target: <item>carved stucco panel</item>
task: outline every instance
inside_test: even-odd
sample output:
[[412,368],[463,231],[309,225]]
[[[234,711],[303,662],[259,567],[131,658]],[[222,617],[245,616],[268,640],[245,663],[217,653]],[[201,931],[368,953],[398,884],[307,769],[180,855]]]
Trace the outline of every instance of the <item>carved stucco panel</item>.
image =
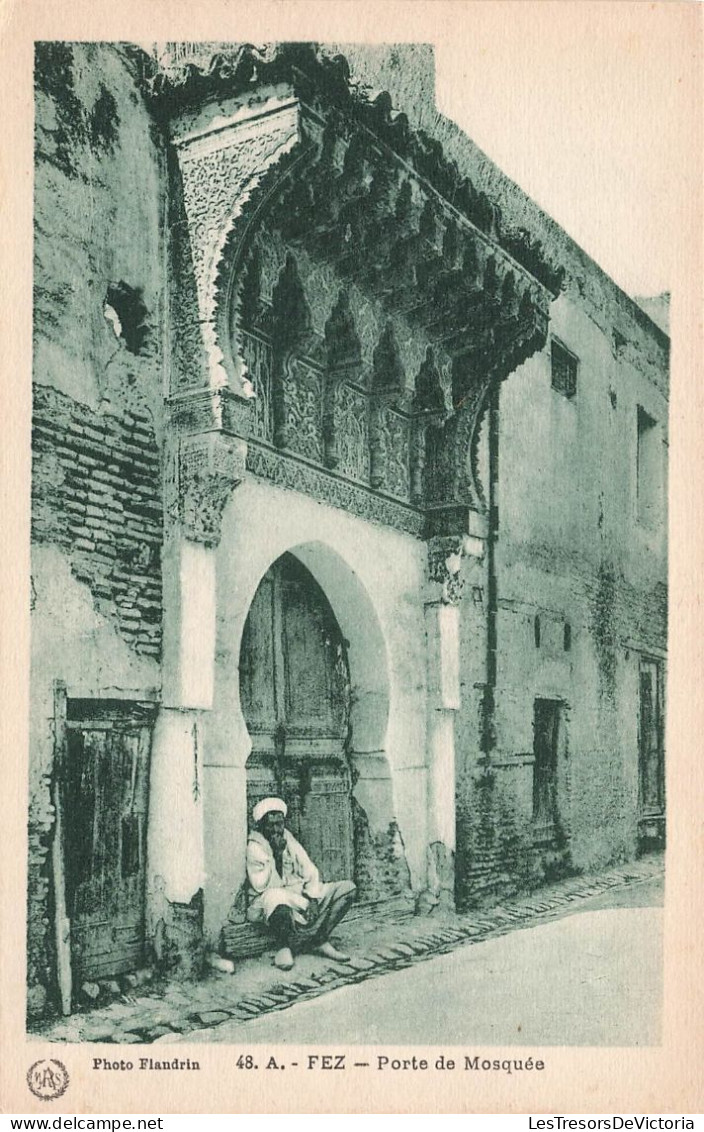
[[[322,260],[315,262],[304,248],[294,248],[297,268],[310,307],[313,330],[322,337],[326,323],[338,298],[343,281],[332,265]],[[352,282],[345,282],[350,308],[360,342],[365,370],[371,370],[373,354],[389,316],[381,303],[370,299]],[[259,245],[261,257],[261,296],[263,301],[270,301],[272,291],[286,256],[286,247],[279,232],[268,227],[265,240]],[[423,333],[410,326],[400,317],[392,316],[403,368],[409,382],[422,363],[427,347],[427,339]]]
[[323,448],[322,411],[323,406],[322,383],[322,375],[304,362],[292,359],[285,369],[283,379],[286,410],[286,424],[290,447],[300,454],[318,462],[323,462]]
[[177,146],[198,306],[204,342],[209,358],[211,383],[225,385],[227,378],[221,365],[222,355],[217,343],[214,323],[217,298],[216,289],[217,271],[224,243],[245,203],[270,166],[293,148],[298,141],[296,112],[289,109],[252,124],[236,125],[209,135],[178,141]]
[[339,456],[339,461],[336,471],[357,481],[368,483],[369,477],[368,397],[365,393],[351,386],[342,380],[335,389],[335,427]]
[[381,413],[381,426],[384,439],[386,466],[385,487],[388,492],[406,501],[409,496],[409,421],[385,406]]
[[165,479],[166,510],[169,520],[179,522],[186,539],[210,547],[216,546],[220,539],[222,515],[233,490],[241,483],[245,475],[247,452],[246,441],[213,433],[205,435],[179,438],[171,447],[166,460]]
[[257,236],[256,244],[259,257],[261,274],[260,278],[261,298],[264,303],[271,304],[275,287],[285,263],[287,251],[286,246],[280,234],[265,227]]
[[271,390],[272,372],[272,348],[270,344],[250,334],[243,334],[243,354],[253,386],[255,395],[249,430],[250,435],[265,440],[272,440]]
[[384,526],[388,526],[419,537],[422,531],[423,521],[422,515],[413,509],[383,498],[363,486],[341,479],[279,453],[259,447],[256,442],[249,444],[247,455],[247,470],[257,476],[268,480],[283,488],[308,494],[330,505]]
[[290,115],[285,115],[282,120],[274,116],[256,130],[251,128],[229,131],[221,146],[210,151],[182,142],[179,150],[185,205],[193,251],[195,273],[201,310],[209,316],[208,304],[213,298],[210,288],[213,258],[218,255],[223,236],[228,227],[242,190],[253,180],[258,180],[272,163],[297,139]]

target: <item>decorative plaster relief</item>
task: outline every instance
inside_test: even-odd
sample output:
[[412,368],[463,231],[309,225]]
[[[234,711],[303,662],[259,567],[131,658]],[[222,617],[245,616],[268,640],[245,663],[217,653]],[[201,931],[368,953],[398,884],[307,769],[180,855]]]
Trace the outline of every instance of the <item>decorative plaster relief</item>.
[[483,550],[483,542],[478,538],[466,535],[450,535],[448,536],[437,536],[428,540],[428,576],[430,581],[439,584],[441,588],[440,599],[444,605],[459,605],[466,581],[461,575],[463,560],[466,556],[479,557]]
[[227,385],[227,377],[222,366],[222,354],[216,342],[215,316],[217,301],[217,273],[224,243],[245,203],[270,166],[293,149],[298,140],[298,105],[289,98],[277,113],[224,125],[216,118],[210,131],[174,139],[181,175],[201,327],[209,362],[211,385]]
[[308,494],[334,507],[344,510],[368,520],[420,537],[423,529],[423,516],[419,511],[387,499],[364,487],[334,476],[329,473],[291,457],[265,448],[252,441],[247,449],[247,470],[261,478],[267,479],[284,488]]
[[336,469],[339,474],[363,483],[369,483],[369,446],[368,397],[365,391],[359,389],[342,380],[335,388],[334,399],[334,426],[337,449],[337,458]]
[[222,515],[226,504],[232,492],[244,478],[246,461],[246,444],[243,440],[216,433],[200,436],[182,437],[169,465],[167,476],[167,494],[170,498],[169,514],[180,521],[186,538],[209,547],[217,546],[220,538]]

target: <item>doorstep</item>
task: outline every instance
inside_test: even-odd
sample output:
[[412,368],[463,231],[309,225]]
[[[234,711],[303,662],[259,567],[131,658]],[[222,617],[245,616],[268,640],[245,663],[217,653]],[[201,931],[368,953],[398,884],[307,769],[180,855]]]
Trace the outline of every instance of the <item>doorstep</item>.
[[261,957],[236,961],[234,973],[211,972],[201,980],[166,984],[161,988],[141,987],[139,997],[124,994],[121,1000],[35,1028],[32,1033],[46,1041],[122,1044],[170,1043],[195,1030],[214,1029],[224,1022],[243,1021],[317,996],[339,986],[376,977],[467,945],[539,923],[575,910],[575,903],[605,892],[662,876],[664,869],[663,854],[653,854],[596,875],[570,878],[476,914],[439,913],[409,916],[406,908],[392,908],[387,916],[357,914],[340,925],[333,938],[351,954],[349,962],[334,962],[313,954],[299,955],[292,971],[283,973],[272,965],[273,948]]

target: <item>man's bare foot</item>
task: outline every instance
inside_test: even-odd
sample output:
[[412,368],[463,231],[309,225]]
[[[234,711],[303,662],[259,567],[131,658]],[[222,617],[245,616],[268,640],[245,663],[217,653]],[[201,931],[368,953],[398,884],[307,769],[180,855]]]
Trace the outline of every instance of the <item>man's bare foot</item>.
[[288,970],[292,969],[294,965],[294,961],[292,953],[289,948],[281,948],[276,954],[274,958],[274,965],[281,970]]
[[315,949],[316,953],[330,959],[345,962],[349,960],[350,956],[340,951],[330,942],[326,941]]
[[235,972],[235,965],[232,961],[213,952],[208,955],[208,963],[211,968],[222,973],[231,974]]

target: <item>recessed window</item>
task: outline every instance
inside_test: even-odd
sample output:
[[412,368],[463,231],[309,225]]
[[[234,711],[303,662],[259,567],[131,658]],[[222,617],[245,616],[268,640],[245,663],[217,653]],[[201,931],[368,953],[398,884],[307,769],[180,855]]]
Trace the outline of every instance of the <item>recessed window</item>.
[[533,627],[534,631],[534,638],[535,646],[539,649],[541,642],[541,623],[540,616],[536,615],[534,619]]
[[626,337],[618,330],[614,329],[613,332],[613,346],[614,354],[618,357],[622,356],[625,350],[627,343]]
[[147,312],[139,289],[132,288],[123,282],[108,286],[103,312],[116,337],[123,342],[130,352],[137,355],[143,351],[149,332],[146,320]]
[[572,631],[570,622],[565,622],[563,628],[563,647],[564,651],[570,651],[572,643]]
[[555,339],[551,340],[551,380],[552,388],[566,398],[572,398],[576,395],[578,358]]
[[661,518],[662,476],[662,452],[657,421],[641,406],[637,407],[637,515],[639,522],[644,525],[654,527]]

